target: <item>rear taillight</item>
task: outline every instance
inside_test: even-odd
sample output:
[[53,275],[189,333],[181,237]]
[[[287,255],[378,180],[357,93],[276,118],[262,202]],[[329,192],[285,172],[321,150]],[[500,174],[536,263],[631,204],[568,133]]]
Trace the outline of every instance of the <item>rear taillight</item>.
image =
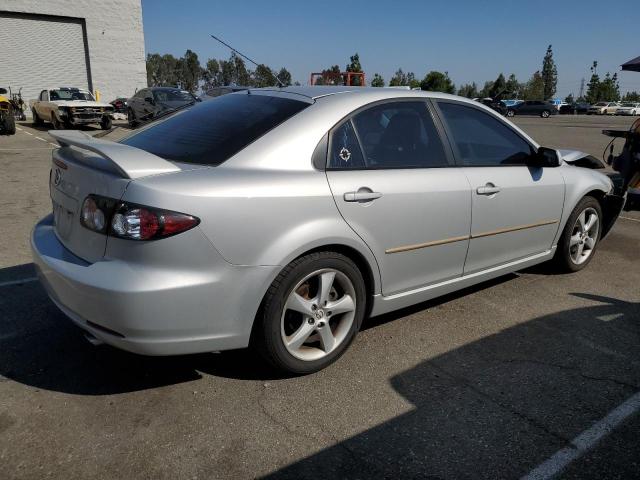
[[119,238],[135,240],[151,240],[165,238],[188,230],[199,224],[199,219],[193,216],[177,212],[158,209],[146,206],[121,202],[91,194],[85,199],[82,209],[81,222],[84,227],[99,233],[104,233]]

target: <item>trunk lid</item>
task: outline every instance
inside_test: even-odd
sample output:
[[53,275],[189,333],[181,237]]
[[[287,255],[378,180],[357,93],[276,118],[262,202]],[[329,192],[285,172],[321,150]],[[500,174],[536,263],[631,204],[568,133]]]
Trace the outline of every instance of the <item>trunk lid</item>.
[[98,261],[104,256],[107,240],[107,236],[88,229],[81,225],[80,219],[83,202],[88,195],[93,194],[120,200],[130,182],[146,176],[181,171],[181,167],[140,149],[108,141],[97,139],[78,131],[53,131],[49,133],[60,143],[62,148],[53,151],[49,186],[54,218],[54,230],[61,243],[75,255],[91,263]]

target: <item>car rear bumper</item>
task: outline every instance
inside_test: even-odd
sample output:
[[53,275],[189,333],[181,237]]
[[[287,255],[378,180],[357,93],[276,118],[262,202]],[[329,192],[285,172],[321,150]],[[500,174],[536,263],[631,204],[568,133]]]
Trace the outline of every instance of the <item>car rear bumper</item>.
[[[184,269],[154,264],[148,266],[112,259],[89,263],[77,257],[62,245],[54,232],[52,215],[48,215],[36,225],[31,236],[31,248],[39,279],[54,303],[75,323],[100,341],[131,352],[148,355],[172,355],[243,348],[247,346],[254,317],[264,292],[276,274],[276,267],[251,267],[233,266],[219,257],[198,228],[184,233],[186,245],[179,246],[187,252],[174,251],[175,255],[199,257],[198,263],[186,257]],[[173,239],[165,239],[154,243],[168,242]],[[194,244],[200,244],[201,248],[193,248]]]

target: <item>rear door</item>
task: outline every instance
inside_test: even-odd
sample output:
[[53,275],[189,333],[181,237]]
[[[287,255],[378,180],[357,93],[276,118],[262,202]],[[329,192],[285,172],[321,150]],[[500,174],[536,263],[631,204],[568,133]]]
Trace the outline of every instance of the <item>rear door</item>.
[[464,271],[466,275],[550,250],[558,228],[563,208],[565,185],[559,168],[535,168],[527,166],[527,161],[534,152],[533,146],[506,122],[474,106],[453,101],[438,101],[439,110],[453,144],[457,162],[468,179],[472,190],[472,219],[470,244]]
[[397,100],[375,104],[362,109],[333,128],[330,135],[327,175],[336,204],[345,220],[373,251],[381,270],[383,295],[389,295],[461,276],[468,244],[471,204],[469,183],[460,169],[453,166],[450,152],[445,148],[427,102],[413,99],[405,101]]

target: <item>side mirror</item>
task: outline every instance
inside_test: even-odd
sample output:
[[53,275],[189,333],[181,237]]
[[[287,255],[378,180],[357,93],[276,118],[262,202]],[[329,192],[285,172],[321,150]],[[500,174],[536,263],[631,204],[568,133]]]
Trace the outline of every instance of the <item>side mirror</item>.
[[145,102],[146,102],[153,105],[155,103],[153,98],[151,97],[145,97]]
[[548,168],[559,167],[561,164],[561,159],[557,150],[551,148],[543,147],[539,147],[536,153],[531,156],[528,165],[535,168],[550,167]]

